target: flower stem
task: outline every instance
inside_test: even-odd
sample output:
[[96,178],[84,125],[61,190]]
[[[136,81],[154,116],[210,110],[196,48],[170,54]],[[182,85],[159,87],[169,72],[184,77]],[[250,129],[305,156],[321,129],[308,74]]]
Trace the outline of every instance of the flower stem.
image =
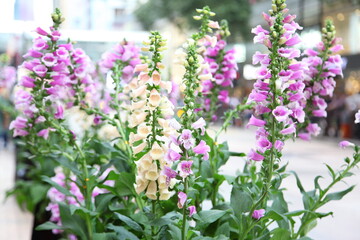
[[[186,200],[183,206],[183,214],[182,231],[181,238],[182,240],[186,240],[186,227],[187,217],[186,210],[187,206],[187,202]],[[188,187],[187,176],[184,180],[184,193],[187,194]]]

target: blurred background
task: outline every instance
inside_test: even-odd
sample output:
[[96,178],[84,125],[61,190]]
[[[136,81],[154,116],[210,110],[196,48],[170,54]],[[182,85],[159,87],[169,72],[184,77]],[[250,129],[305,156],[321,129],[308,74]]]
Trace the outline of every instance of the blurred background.
[[[6,53],[11,65],[16,67],[21,64],[23,55],[30,46],[35,35],[33,31],[37,26],[46,28],[52,24],[50,16],[54,8],[60,8],[65,18],[65,22],[62,26],[62,37],[65,42],[68,38],[77,42],[77,46],[82,47],[95,62],[100,58],[102,53],[111,48],[113,44],[124,39],[140,44],[147,37],[147,30],[159,30],[168,40],[169,50],[164,62],[171,62],[171,53],[185,41],[192,31],[198,27],[197,22],[192,19],[196,8],[200,8],[205,5],[209,5],[216,14],[216,20],[227,19],[232,33],[229,42],[229,47],[235,47],[237,52],[236,56],[239,67],[238,78],[235,82],[235,87],[232,92],[233,101],[237,102],[247,96],[252,87],[256,68],[251,65],[251,57],[256,50],[267,51],[260,46],[252,43],[251,27],[264,23],[261,13],[267,11],[271,4],[271,0],[196,0],[169,1],[165,0],[0,0],[0,53]],[[345,49],[340,53],[343,57],[344,78],[337,80],[337,86],[333,100],[329,101],[328,114],[328,119],[322,123],[324,135],[349,138],[360,138],[360,131],[353,123],[353,112],[360,108],[360,0],[288,0],[287,4],[291,13],[297,15],[297,21],[305,28],[301,33],[303,42],[300,48],[314,47],[321,39],[321,27],[326,19],[332,19],[337,29],[337,36],[341,37]],[[169,76],[177,74],[175,66],[170,66]]]

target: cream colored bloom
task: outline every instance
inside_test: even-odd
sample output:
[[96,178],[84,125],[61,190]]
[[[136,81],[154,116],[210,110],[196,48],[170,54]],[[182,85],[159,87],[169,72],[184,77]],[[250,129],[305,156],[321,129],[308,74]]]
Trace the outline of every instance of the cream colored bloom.
[[158,71],[154,71],[152,74],[152,80],[155,85],[159,85],[161,81],[161,77]]
[[142,95],[146,92],[147,85],[146,87],[146,85],[142,85],[144,86],[141,86],[138,88],[134,90],[133,89],[132,96],[134,98],[138,97]]
[[146,64],[139,64],[135,66],[134,72],[148,72],[148,65]]
[[155,181],[150,181],[150,182],[147,188],[146,195],[149,199],[156,200],[157,200],[157,185]]
[[133,142],[134,143],[140,140],[144,139],[144,137],[138,134],[134,134],[132,131],[129,135],[129,142],[130,146],[133,146]]
[[142,151],[143,149],[144,151],[144,148],[148,145],[146,144],[148,143],[144,142],[142,143],[137,146],[133,147],[133,154],[136,154]]
[[151,156],[153,160],[157,160],[163,158],[165,153],[162,147],[156,142],[153,145],[151,150],[150,151],[150,156]]
[[147,154],[146,154],[141,158],[139,159],[141,160],[136,161],[137,167],[138,165],[139,171],[137,172],[141,172],[149,170],[153,163],[153,161],[148,152]]
[[132,110],[136,110],[141,108],[145,106],[146,102],[146,100],[141,100],[136,102],[134,101],[132,102],[131,107],[130,109]]
[[145,190],[148,185],[149,181],[141,177],[136,176],[138,177],[136,177],[135,192],[136,190],[137,194],[139,194]]
[[172,83],[168,81],[164,82],[166,81],[162,81],[161,83],[160,81],[160,87],[164,89],[169,93],[172,91]]
[[166,188],[167,189],[160,189],[160,193],[159,200],[167,200],[174,195],[174,192],[173,191],[169,192],[170,191]]
[[161,97],[159,93],[156,89],[153,89],[150,94],[149,98],[149,102],[152,108],[153,107],[158,107],[160,103],[162,98]]
[[146,125],[146,123],[142,123],[138,126],[137,130],[137,134],[139,134],[141,136],[145,138],[146,137],[151,133],[151,127]]
[[164,175],[160,175],[157,180],[158,184],[158,188],[161,189],[166,189],[168,188],[167,181],[166,182],[167,177]]
[[154,162],[153,162],[150,167],[148,171],[146,172],[145,177],[147,179],[153,181],[157,180],[159,176],[158,172],[158,168],[156,163]]

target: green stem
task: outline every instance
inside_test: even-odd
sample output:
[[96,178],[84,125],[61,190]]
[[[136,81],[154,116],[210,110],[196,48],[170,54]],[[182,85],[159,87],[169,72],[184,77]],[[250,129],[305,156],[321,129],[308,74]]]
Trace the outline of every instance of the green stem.
[[[354,161],[346,167],[346,169],[340,173],[338,177],[329,184],[324,190],[320,192],[320,196],[309,211],[312,212],[316,211],[319,208],[325,204],[327,202],[324,202],[324,198],[328,192],[333,186],[339,182],[345,177],[346,177],[347,173],[359,163],[360,159],[355,159],[359,157],[358,156],[357,154]],[[298,231],[293,239],[297,239],[299,236],[301,237],[305,236],[303,235],[304,227],[305,227],[308,220],[308,216],[311,216],[308,214],[304,214],[303,218],[301,220],[301,225],[298,230]]]
[[[182,240],[186,240],[186,230],[187,214],[186,210],[187,206],[187,202],[186,200],[183,206],[183,214],[182,231],[181,238]],[[187,194],[188,187],[187,176],[184,180],[184,193]]]
[[[154,199],[152,202],[152,212],[155,219],[156,219],[156,202]],[[152,225],[151,227],[152,239],[155,239],[155,233],[156,235],[155,226]]]

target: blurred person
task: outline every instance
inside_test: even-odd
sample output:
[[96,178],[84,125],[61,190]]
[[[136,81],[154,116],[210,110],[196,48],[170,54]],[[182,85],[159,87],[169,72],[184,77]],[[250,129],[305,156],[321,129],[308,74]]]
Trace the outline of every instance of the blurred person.
[[338,137],[341,133],[341,125],[347,120],[343,118],[345,114],[346,115],[345,101],[347,96],[345,93],[341,92],[336,92],[331,100],[328,105],[327,110],[326,127],[324,133],[325,136],[331,136]]
[[360,92],[357,93],[346,97],[345,102],[345,111],[346,111],[343,117],[344,122],[342,126],[343,138],[360,138],[360,128],[355,124],[354,123],[354,116],[356,112],[360,109]]

